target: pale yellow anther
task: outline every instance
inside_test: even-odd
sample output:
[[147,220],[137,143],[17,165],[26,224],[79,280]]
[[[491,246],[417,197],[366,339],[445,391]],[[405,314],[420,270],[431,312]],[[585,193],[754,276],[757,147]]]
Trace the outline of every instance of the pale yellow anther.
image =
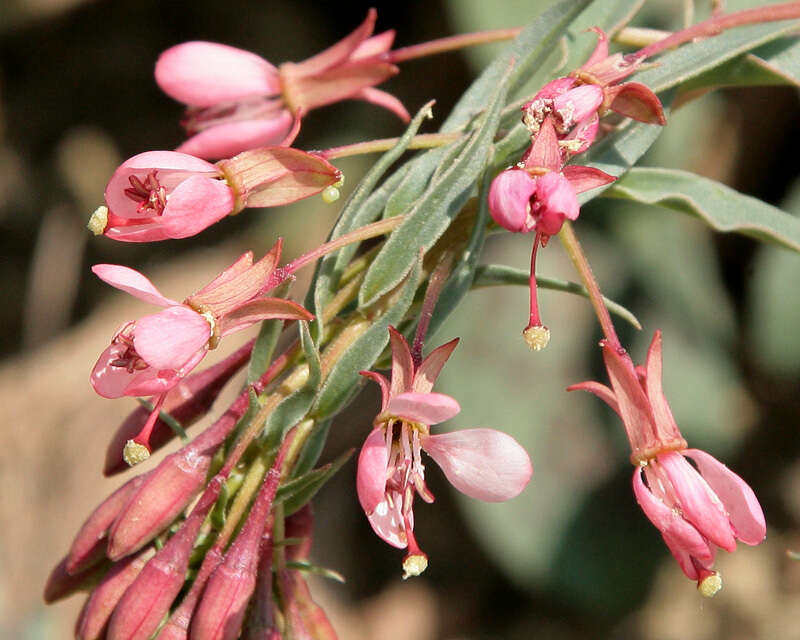
[[414,555],[409,555],[404,559],[403,564],[404,575],[402,577],[404,580],[412,576],[418,576],[425,571],[428,565],[428,557],[422,554]]
[[713,597],[722,587],[722,580],[719,573],[712,573],[698,582],[697,588],[701,595],[707,598]]
[[532,350],[537,351],[544,349],[548,345],[550,338],[550,332],[548,328],[542,325],[538,326],[533,326],[526,328],[523,332],[523,336],[527,344]]
[[108,208],[105,206],[100,206],[92,213],[86,227],[95,235],[102,235],[107,227],[108,221]]
[[150,451],[143,445],[138,443],[133,440],[128,440],[125,445],[123,451],[123,460],[130,466],[134,466],[146,460],[150,457]]
[[322,198],[325,203],[330,204],[338,200],[340,196],[340,192],[336,187],[331,185],[324,189],[321,195]]

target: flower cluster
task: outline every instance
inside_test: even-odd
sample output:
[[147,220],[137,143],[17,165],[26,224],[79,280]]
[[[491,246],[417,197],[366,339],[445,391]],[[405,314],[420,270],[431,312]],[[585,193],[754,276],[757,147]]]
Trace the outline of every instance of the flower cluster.
[[640,121],[663,125],[665,121],[660,101],[650,89],[638,83],[615,84],[632,73],[641,60],[628,61],[620,53],[609,57],[607,38],[601,30],[596,29],[598,44],[587,62],[571,75],[552,80],[522,107],[523,121],[531,136],[531,144],[517,165],[501,172],[492,183],[489,194],[489,211],[497,224],[512,232],[535,233],[531,262],[530,319],[523,334],[530,347],[536,350],[544,348],[549,340],[549,330],[541,323],[536,293],[535,260],[538,246],[544,247],[551,236],[557,234],[566,220],[576,220],[579,214],[577,194],[611,183],[615,178],[595,168],[567,163],[574,155],[585,152],[594,142],[598,134],[600,116],[610,109]]

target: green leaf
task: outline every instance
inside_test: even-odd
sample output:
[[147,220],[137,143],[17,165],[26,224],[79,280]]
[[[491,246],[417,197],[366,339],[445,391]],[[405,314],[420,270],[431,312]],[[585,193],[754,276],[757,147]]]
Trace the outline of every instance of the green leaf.
[[658,66],[643,71],[631,77],[636,81],[645,84],[657,93],[682,84],[714,68],[727,61],[784,35],[797,28],[797,22],[792,20],[750,25],[735,28],[713,37],[684,45],[676,50],[657,57]]
[[318,575],[335,581],[344,584],[346,581],[342,574],[332,569],[318,566],[304,561],[288,561],[286,564],[287,568],[298,570],[304,573],[312,575]]
[[745,195],[712,180],[684,171],[669,169],[640,167],[632,169],[605,192],[605,196],[625,199],[646,204],[657,205],[697,217],[719,232],[736,232],[800,252],[800,220],[778,209],[755,198]]
[[684,83],[681,87],[681,91],[689,91],[713,87],[789,85],[800,86],[800,41],[793,37],[787,37],[778,39],[760,47],[751,52],[737,57]]
[[321,372],[319,355],[310,334],[307,323],[303,322],[298,322],[301,344],[309,371],[307,380],[303,387],[281,401],[270,414],[263,433],[264,443],[263,450],[276,447],[283,437],[287,429],[295,425],[305,416],[312,404],[321,382]]
[[[529,283],[529,271],[504,265],[478,265],[472,285],[473,289],[502,285],[518,285],[527,287]],[[541,289],[548,289],[570,293],[589,298],[588,291],[581,285],[574,282],[558,279],[545,277],[537,275],[537,286]],[[608,310],[629,323],[637,329],[642,329],[641,325],[635,315],[621,304],[615,302],[604,296],[603,299]]]
[[[403,168],[399,170],[387,181],[377,198],[373,191],[379,180],[393,163],[404,153],[425,119],[430,117],[432,102],[428,102],[414,117],[405,132],[391,149],[382,155],[360,182],[353,192],[344,206],[328,240],[332,240],[372,221],[380,215],[385,201],[404,174]],[[308,306],[313,305],[317,319],[315,325],[318,339],[321,331],[321,313],[323,308],[333,296],[343,269],[358,249],[358,244],[353,244],[325,257],[319,261],[307,301]]]
[[292,470],[292,477],[298,477],[311,470],[318,460],[326,443],[327,437],[332,420],[328,419],[314,424],[310,433]]
[[499,115],[505,96],[505,88],[510,69],[496,87],[493,100],[488,106],[481,125],[472,134],[462,146],[458,145],[451,152],[459,155],[443,160],[441,173],[433,178],[424,194],[418,199],[404,221],[390,236],[368,270],[359,293],[359,304],[361,308],[368,306],[398,284],[408,272],[417,258],[416,250],[429,249],[444,232],[466,201],[473,189],[476,181],[486,165],[488,153],[499,121]]
[[[588,0],[571,0],[567,2],[560,2],[544,12],[525,28],[475,81],[463,95],[440,129],[444,132],[461,130],[479,113],[496,100],[497,91],[506,81],[512,89],[543,65],[567,27],[579,12],[588,5]],[[510,77],[505,79],[512,62],[514,67]]]
[[[438,166],[442,165],[445,154],[450,152],[452,145],[431,150],[416,158],[408,164],[409,169],[401,181],[386,201],[383,217],[387,218],[406,213],[427,188],[431,176]],[[464,144],[466,139],[458,142]]]
[[311,500],[316,493],[343,465],[350,457],[354,450],[350,449],[344,453],[332,462],[281,485],[276,492],[275,503],[283,503],[285,516],[291,515]]
[[360,336],[355,340],[339,358],[322,385],[312,411],[314,419],[321,420],[333,416],[351,399],[360,388],[358,371],[370,369],[388,343],[388,326],[397,324],[402,320],[412,301],[417,288],[422,262],[418,260],[402,287],[396,302]]

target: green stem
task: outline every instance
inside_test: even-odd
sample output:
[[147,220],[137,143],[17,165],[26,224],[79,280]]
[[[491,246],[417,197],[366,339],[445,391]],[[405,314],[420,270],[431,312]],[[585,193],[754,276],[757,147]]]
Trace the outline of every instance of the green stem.
[[[394,147],[400,138],[385,138],[336,147],[316,152],[327,160],[386,151]],[[433,133],[431,134],[421,134],[413,137],[407,149],[427,149],[442,146],[458,139],[461,133]]]
[[519,34],[521,28],[510,28],[455,35],[393,50],[386,54],[389,62],[398,63],[413,59],[455,50],[471,46],[513,39]]
[[588,291],[591,302],[608,343],[610,347],[617,349],[622,348],[598,284],[588,261],[569,221],[565,221],[558,235],[561,241]]

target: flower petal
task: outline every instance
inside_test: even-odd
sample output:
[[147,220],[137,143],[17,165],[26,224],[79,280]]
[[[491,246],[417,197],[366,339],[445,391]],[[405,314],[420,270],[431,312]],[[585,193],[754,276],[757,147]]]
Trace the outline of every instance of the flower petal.
[[668,452],[657,455],[656,459],[668,477],[684,519],[690,523],[709,541],[730,552],[735,551],[736,543],[730,523],[722,505],[705,480],[681,454],[676,452]]
[[432,392],[428,393],[406,392],[390,398],[384,413],[392,416],[396,416],[408,421],[430,425],[439,423],[447,420],[460,413],[460,407],[457,401],[449,395]]
[[459,342],[459,338],[455,338],[447,343],[436,348],[424,359],[415,373],[412,385],[412,390],[417,392],[426,393],[431,391],[436,381],[441,370]]
[[682,439],[681,435],[663,391],[662,384],[662,352],[661,331],[657,330],[654,334],[647,356],[645,382],[646,390],[655,421],[658,436],[663,442],[667,442]]
[[160,306],[167,306],[178,305],[176,301],[167,298],[160,293],[150,280],[136,270],[121,265],[105,264],[97,264],[92,267],[92,272],[107,284],[126,292],[143,301]]
[[221,102],[231,102],[250,96],[280,94],[280,84],[276,68],[257,54],[214,42],[194,41],[180,44],[166,50],[160,55],[155,68],[155,79],[160,88],[171,97],[185,104],[197,107],[208,107]]
[[695,557],[699,559],[705,564],[713,564],[713,550],[709,547],[708,543],[692,524],[683,519],[678,511],[670,508],[650,491],[644,484],[641,478],[642,469],[637,467],[634,472],[633,479],[633,488],[636,499],[646,516],[659,530],[668,546],[684,572],[691,579],[698,579],[697,572],[690,558]]
[[497,175],[492,182],[488,197],[488,202],[491,215],[495,222],[502,227],[513,232],[529,232],[533,227],[530,216],[530,200],[536,189],[536,180],[525,171],[520,169],[508,169]]
[[404,548],[408,545],[405,533],[405,525],[401,514],[399,510],[402,500],[401,496],[395,493],[392,507],[385,498],[377,505],[372,513],[367,515],[368,520],[374,531],[379,537],[392,546],[399,548]]
[[190,308],[181,305],[170,307],[156,314],[149,315],[137,320],[133,338],[136,351],[142,359],[155,369],[180,369],[199,352],[204,352],[211,334],[211,328],[206,318]]
[[411,390],[414,376],[414,365],[410,349],[405,337],[392,326],[389,326],[389,332],[392,355],[391,377],[390,396],[395,396],[401,393]]
[[532,466],[528,454],[510,435],[491,429],[469,429],[431,436],[422,436],[421,441],[423,449],[436,461],[455,488],[471,497],[491,502],[505,501],[518,495],[528,483],[532,474]]
[[291,129],[294,121],[290,111],[283,109],[274,117],[267,119],[244,120],[222,123],[203,130],[189,138],[177,147],[177,151],[208,159],[228,158],[246,150],[264,146],[275,146],[281,144]]
[[171,238],[183,238],[193,236],[230,214],[234,208],[235,199],[232,191],[225,181],[195,175],[184,180],[168,197],[167,204],[160,219]]
[[696,449],[687,449],[683,453],[691,458],[697,465],[703,477],[722,502],[738,539],[747,544],[752,545],[759,544],[764,538],[766,534],[766,526],[763,511],[753,491],[745,481],[726,466],[704,451]]
[[569,181],[575,193],[581,193],[613,182],[616,178],[598,169],[579,165],[568,165],[563,168],[563,174]]
[[560,230],[565,218],[572,220],[577,219],[580,209],[575,192],[567,178],[560,173],[552,171],[540,176],[537,180],[536,197],[541,206],[536,214],[536,231],[550,235],[554,235]]
[[385,497],[385,490],[387,477],[388,455],[384,430],[381,426],[371,431],[364,443],[359,456],[357,470],[357,492],[362,508],[368,516],[372,514],[378,505]]

